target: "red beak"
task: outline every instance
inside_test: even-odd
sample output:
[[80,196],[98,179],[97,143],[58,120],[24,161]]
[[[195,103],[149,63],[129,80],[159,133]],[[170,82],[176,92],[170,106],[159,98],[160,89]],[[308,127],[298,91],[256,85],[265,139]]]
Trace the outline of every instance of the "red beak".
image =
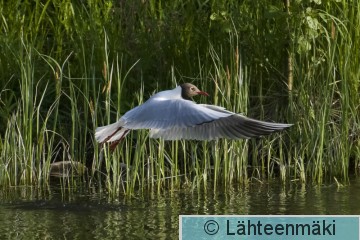
[[205,96],[209,96],[209,94],[205,92],[201,91],[198,91],[197,93]]

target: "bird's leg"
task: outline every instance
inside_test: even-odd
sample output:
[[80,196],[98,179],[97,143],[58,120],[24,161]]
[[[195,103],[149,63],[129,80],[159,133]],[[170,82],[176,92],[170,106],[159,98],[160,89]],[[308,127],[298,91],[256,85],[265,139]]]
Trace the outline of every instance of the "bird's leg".
[[119,143],[122,141],[129,131],[130,130],[126,130],[118,140],[114,141],[110,144],[110,151],[113,152]]

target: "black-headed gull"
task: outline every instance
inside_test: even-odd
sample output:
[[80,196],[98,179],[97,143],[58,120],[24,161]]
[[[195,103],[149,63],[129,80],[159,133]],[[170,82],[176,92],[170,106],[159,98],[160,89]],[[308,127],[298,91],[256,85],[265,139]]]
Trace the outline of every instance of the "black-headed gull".
[[150,129],[150,138],[162,138],[166,140],[191,139],[198,140],[210,140],[222,138],[233,139],[250,138],[269,134],[275,131],[279,131],[285,128],[292,126],[292,124],[274,123],[261,121],[249,118],[239,114],[229,111],[222,107],[204,104],[197,104],[190,99],[198,94],[209,96],[209,94],[200,90],[192,84],[188,83],[184,83],[171,90],[159,92],[151,97],[144,103],[127,112],[115,123],[97,128],[95,132],[95,137],[98,142],[103,143],[108,142],[112,143],[110,147],[114,149],[117,144],[133,129]]

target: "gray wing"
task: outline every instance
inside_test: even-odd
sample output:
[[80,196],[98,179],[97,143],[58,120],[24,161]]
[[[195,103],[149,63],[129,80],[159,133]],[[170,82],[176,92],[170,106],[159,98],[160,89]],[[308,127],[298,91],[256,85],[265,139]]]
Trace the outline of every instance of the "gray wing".
[[151,129],[150,133],[150,137],[155,138],[162,138],[166,140],[190,139],[199,140],[210,140],[222,138],[233,139],[249,138],[258,136],[267,135],[273,132],[282,130],[283,129],[292,126],[292,124],[287,124],[266,122],[253,119],[244,116],[239,114],[235,114],[230,116],[222,118],[217,119],[211,122],[208,122],[194,126],[190,127],[179,127],[168,129]]
[[129,129],[154,129],[165,130],[173,128],[177,128],[184,129],[182,128],[192,127],[211,122],[219,119],[228,117],[235,114],[217,106],[197,104],[191,101],[182,99],[173,99],[165,100],[149,99],[147,102],[129,111],[119,119],[126,123],[122,126]]

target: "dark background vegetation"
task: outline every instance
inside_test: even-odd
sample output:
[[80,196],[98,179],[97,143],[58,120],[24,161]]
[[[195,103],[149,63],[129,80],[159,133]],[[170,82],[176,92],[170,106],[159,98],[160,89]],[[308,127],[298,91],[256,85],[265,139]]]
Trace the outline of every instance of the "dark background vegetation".
[[[95,145],[93,135],[95,127],[112,121],[139,102],[146,99],[156,90],[162,90],[174,87],[174,78],[178,82],[192,82],[214,95],[207,102],[222,105],[232,110],[239,110],[255,118],[296,124],[285,136],[284,144],[280,149],[278,144],[271,145],[275,152],[287,161],[263,157],[267,161],[273,161],[276,166],[288,168],[286,175],[299,177],[304,181],[309,175],[318,183],[336,176],[346,180],[349,172],[354,172],[358,164],[360,151],[359,134],[359,45],[359,1],[339,1],[301,0],[293,1],[267,0],[157,1],[153,0],[115,1],[76,1],[64,0],[42,1],[0,1],[1,20],[0,55],[0,125],[2,161],[2,173],[22,172],[19,165],[11,171],[7,168],[17,157],[32,162],[23,166],[40,169],[39,164],[46,159],[53,162],[57,145],[63,140],[62,150],[67,149],[72,157],[82,161],[92,160]],[[239,76],[243,76],[246,83],[241,91],[245,91],[248,101],[236,108],[240,93]],[[23,139],[24,152],[17,154],[20,140],[11,145],[9,139]],[[50,137],[45,129],[53,131],[57,134]],[[261,148],[264,144],[257,144],[253,148]],[[103,104],[108,100],[110,105]]]

